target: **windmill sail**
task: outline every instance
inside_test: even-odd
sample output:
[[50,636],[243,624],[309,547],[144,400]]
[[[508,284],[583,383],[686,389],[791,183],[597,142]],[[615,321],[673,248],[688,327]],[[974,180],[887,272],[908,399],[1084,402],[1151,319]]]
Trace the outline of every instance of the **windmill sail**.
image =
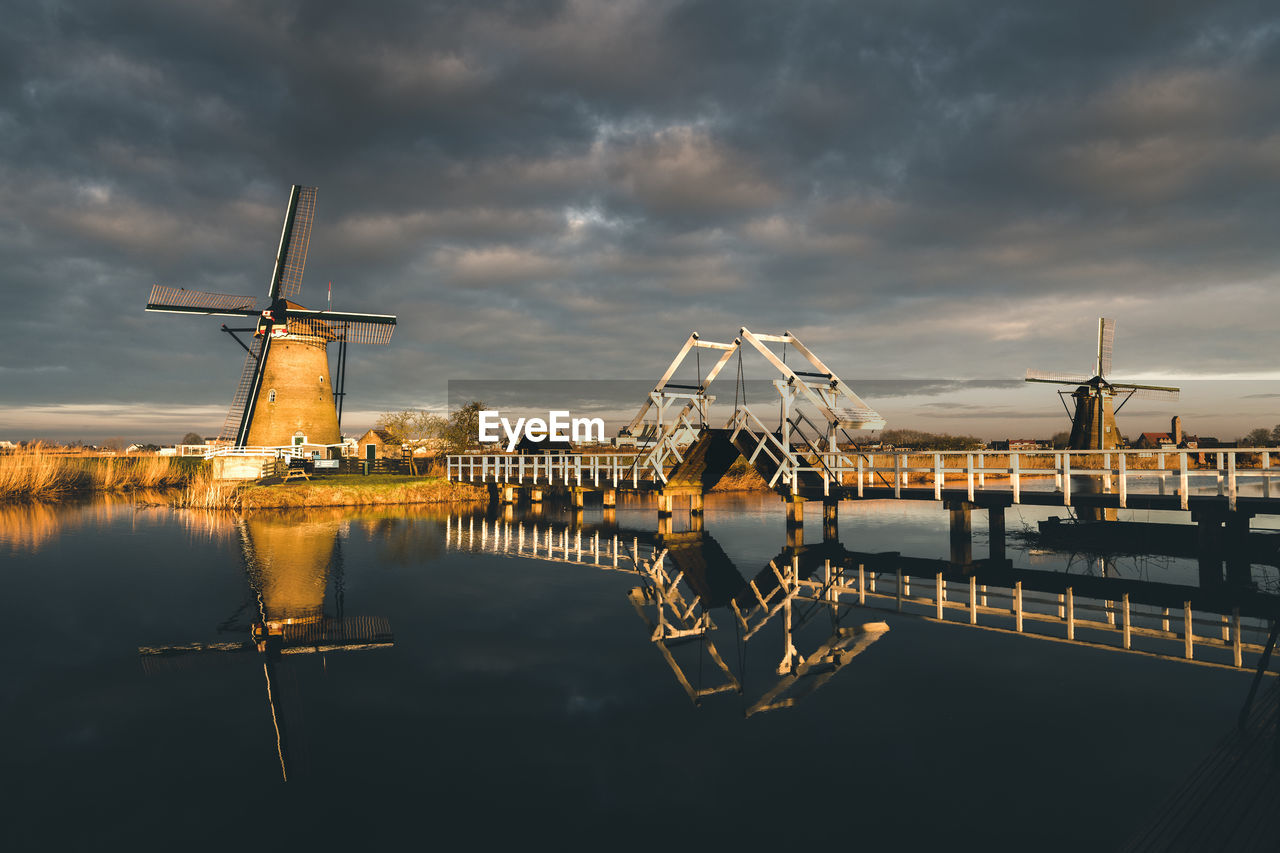
[[289,207],[286,216],[269,293],[270,300],[274,302],[278,298],[290,299],[297,295],[301,287],[315,208],[316,188],[295,185],[292,189]]
[[245,410],[249,403],[252,390],[255,386],[261,360],[264,337],[255,336],[251,341],[237,389],[223,426],[219,434],[219,439],[225,441],[234,441],[237,437],[244,418]]
[[1112,388],[1121,393],[1129,392],[1124,395],[1145,399],[1175,401],[1180,399],[1180,389],[1175,387],[1142,385],[1129,383],[1115,383]]
[[1043,382],[1053,384],[1080,385],[1088,383],[1092,377],[1083,374],[1027,369],[1025,380],[1031,382]]
[[146,306],[146,310],[164,312],[235,316],[256,316],[259,312],[255,297],[214,293],[155,285]]
[[1097,375],[1104,377],[1110,374],[1112,365],[1112,354],[1114,342],[1115,324],[1114,319],[1102,317],[1099,321],[1098,356],[1097,365]]
[[325,311],[311,311],[303,309],[292,309],[288,312],[290,333],[312,335],[330,340],[351,343],[383,345],[388,344],[394,331],[396,320],[395,315],[383,315]]

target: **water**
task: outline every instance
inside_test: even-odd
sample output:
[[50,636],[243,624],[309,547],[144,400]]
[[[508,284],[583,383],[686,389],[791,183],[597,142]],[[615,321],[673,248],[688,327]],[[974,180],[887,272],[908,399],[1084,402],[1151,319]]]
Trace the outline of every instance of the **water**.
[[[5,727],[8,833],[20,846],[89,840],[212,846],[215,840],[398,840],[508,846],[550,840],[567,847],[761,846],[830,841],[927,848],[962,841],[992,849],[1102,849],[1118,845],[1205,755],[1230,725],[1248,687],[1249,674],[930,621],[892,611],[845,607],[834,622],[825,611],[794,636],[800,657],[817,649],[834,629],[884,621],[889,630],[787,706],[762,712],[785,651],[780,617],[743,643],[728,608],[711,611],[722,670],[699,641],[668,644],[669,664],[628,594],[645,584],[636,573],[493,551],[493,530],[518,531],[480,509],[400,508],[232,516],[101,501],[81,506],[0,508],[0,552],[6,589],[0,719]],[[846,549],[947,558],[947,514],[934,504],[844,504],[838,533]],[[711,497],[704,526],[743,579],[755,577],[786,545],[781,506],[766,495]],[[249,628],[264,615],[293,617],[299,632],[341,615],[364,647],[264,656],[251,648]],[[634,501],[620,505],[615,526],[590,507],[580,528],[563,507],[512,520],[568,540],[577,559],[577,532],[653,542],[654,507]],[[1121,575],[1194,583],[1195,562],[1175,559],[1115,562]],[[1064,555],[1029,553],[1013,539],[1007,552],[1015,565],[1087,573],[1089,566]],[[741,688],[691,701],[677,669],[695,692],[735,678]],[[1049,515],[1024,506],[1010,511],[1011,532]],[[138,649],[195,645],[225,647],[146,656]],[[975,511],[975,556],[986,556],[985,526]],[[805,541],[821,541],[821,519],[810,518]],[[1254,566],[1255,578],[1273,577],[1274,567]]]

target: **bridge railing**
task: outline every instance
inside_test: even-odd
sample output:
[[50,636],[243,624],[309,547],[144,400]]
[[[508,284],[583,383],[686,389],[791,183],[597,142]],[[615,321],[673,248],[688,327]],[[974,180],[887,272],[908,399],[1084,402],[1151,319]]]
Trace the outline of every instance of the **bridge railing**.
[[[1098,481],[1098,492],[1118,495],[1120,508],[1126,506],[1129,493],[1169,494],[1170,480],[1184,510],[1193,484],[1200,489],[1209,483],[1234,511],[1239,494],[1246,485],[1259,484],[1264,497],[1271,497],[1273,477],[1280,476],[1280,468],[1271,467],[1271,455],[1280,453],[1280,448],[1236,448],[1203,450],[1047,450],[856,453],[846,451],[821,453],[826,493],[833,486],[855,487],[860,498],[868,487],[892,487],[897,498],[905,488],[932,488],[935,499],[941,499],[944,489],[964,488],[971,500],[976,493],[1001,492],[1011,494],[1013,503],[1020,503],[1023,487],[1040,492],[1051,477],[1053,481],[1052,491],[1062,494],[1064,505],[1071,505],[1073,489],[1080,490],[1080,477]],[[1212,456],[1212,467],[1199,467],[1192,463],[1191,456]],[[922,456],[933,464],[918,464]],[[874,464],[888,457],[890,464]]]
[[[936,500],[946,491],[963,490],[971,500],[978,494],[1004,493],[1020,504],[1023,490],[1060,493],[1064,505],[1072,505],[1073,495],[1086,487],[1091,494],[1117,494],[1119,507],[1126,507],[1130,494],[1178,494],[1181,508],[1186,509],[1193,488],[1210,488],[1226,498],[1233,511],[1244,488],[1258,485],[1264,498],[1280,488],[1272,480],[1280,475],[1280,466],[1272,467],[1272,455],[1280,457],[1280,448],[1247,448],[1198,450],[1057,450],[902,452],[785,452],[770,433],[747,430],[758,437],[756,454],[766,453],[776,467],[770,487],[782,485],[795,492],[802,473],[811,472],[822,480],[824,496],[835,490],[863,498],[869,488],[892,488],[894,497],[901,498],[904,489],[932,489]],[[662,485],[652,470],[636,464],[636,454],[475,454],[447,456],[447,478],[454,481],[595,488],[639,488],[641,484]],[[1192,456],[1209,456],[1209,464],[1202,468],[1193,462]]]
[[640,483],[653,481],[652,472],[637,469],[635,454],[473,454],[449,455],[446,459],[446,477],[451,481],[598,488],[638,487]]
[[235,447],[226,446],[210,449],[204,453],[204,459],[211,459],[217,457],[255,457],[272,456],[278,459],[289,459],[294,458],[301,459],[310,457],[310,450],[303,446],[239,446]]

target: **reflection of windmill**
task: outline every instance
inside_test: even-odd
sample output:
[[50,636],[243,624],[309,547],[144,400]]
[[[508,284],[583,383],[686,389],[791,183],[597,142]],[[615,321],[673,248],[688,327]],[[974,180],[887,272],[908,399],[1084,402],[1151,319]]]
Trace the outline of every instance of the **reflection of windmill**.
[[[258,318],[255,328],[224,328],[248,353],[240,382],[220,436],[238,446],[278,446],[294,444],[333,445],[340,441],[339,427],[344,388],[347,343],[388,344],[397,320],[391,315],[308,310],[290,300],[300,291],[314,212],[316,187],[293,186],[265,308],[259,307],[254,297],[225,295],[154,285],[146,310],[153,311]],[[338,342],[337,390],[331,388],[327,344]],[[234,333],[253,331],[253,339],[246,345]]]
[[[247,637],[238,641],[139,647],[145,671],[154,672],[198,661],[203,663],[256,657],[262,665],[282,776],[287,781],[292,757],[288,739],[289,715],[300,710],[294,678],[279,679],[281,665],[299,655],[326,655],[330,653],[390,648],[395,641],[386,618],[344,616],[343,567],[339,524],[335,521],[300,522],[290,518],[255,516],[238,523],[243,564],[257,607],[248,601],[217,629],[219,633],[245,633]],[[334,616],[325,613],[326,591],[332,586]],[[239,624],[240,616],[246,612],[254,614],[251,625]]]
[[[1058,391],[1065,408],[1068,392],[1075,400],[1074,413],[1067,407],[1073,421],[1068,449],[1102,450],[1117,448],[1119,441],[1114,414],[1132,397],[1173,400],[1178,399],[1179,388],[1112,381],[1107,378],[1111,370],[1115,323],[1111,318],[1099,318],[1098,337],[1095,370],[1092,377],[1068,374],[1028,370],[1025,381],[1077,386],[1074,392]],[[1113,409],[1114,396],[1123,396],[1120,406]]]

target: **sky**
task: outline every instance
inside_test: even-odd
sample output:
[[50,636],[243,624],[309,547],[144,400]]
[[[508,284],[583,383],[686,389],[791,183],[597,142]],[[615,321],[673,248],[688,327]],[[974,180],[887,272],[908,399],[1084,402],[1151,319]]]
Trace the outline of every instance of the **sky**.
[[[1069,425],[1051,387],[1019,383],[1027,368],[1088,372],[1100,315],[1116,319],[1114,377],[1183,385],[1180,402],[1136,401],[1120,414],[1123,432],[1164,429],[1177,412],[1189,431],[1231,437],[1280,422],[1276,319],[1280,314],[1280,6],[1267,2],[613,2],[23,2],[0,0],[0,439],[175,440],[188,431],[217,433],[244,361],[215,319],[143,312],[152,284],[257,296],[265,295],[291,184],[319,187],[301,303],[322,308],[331,281],[334,309],[397,314],[391,346],[350,348],[344,432],[363,432],[383,410],[447,407],[450,381],[656,380],[690,332],[730,341],[740,328],[797,335],[896,427],[985,436],[1047,435]],[[753,378],[772,378],[760,359],[745,366]]]

